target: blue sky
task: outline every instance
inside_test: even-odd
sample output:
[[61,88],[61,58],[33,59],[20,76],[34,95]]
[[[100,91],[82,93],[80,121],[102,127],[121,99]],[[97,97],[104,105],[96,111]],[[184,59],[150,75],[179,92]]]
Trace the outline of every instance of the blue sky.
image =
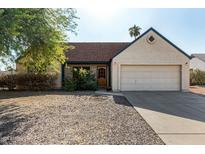
[[77,14],[81,19],[77,20],[78,26],[78,36],[70,35],[70,41],[91,42],[89,41],[102,42],[119,42],[123,41],[129,42],[134,39],[129,36],[128,29],[135,24],[142,28],[141,33],[142,33],[151,27],[155,28],[159,32],[183,50],[188,54],[195,53],[205,53],[205,9],[128,9],[100,8],[82,8],[77,10]]
[[[128,29],[135,24],[142,28],[141,33],[142,33],[151,27],[155,28],[159,32],[184,51],[189,54],[194,53],[205,53],[205,9],[128,9],[106,8],[91,8],[85,8],[77,9],[77,15],[81,19],[77,20],[78,26],[78,35],[69,34],[71,42],[88,42],[92,41],[99,42],[129,42],[134,39],[129,36]],[[0,69],[4,68],[3,67],[0,62]]]

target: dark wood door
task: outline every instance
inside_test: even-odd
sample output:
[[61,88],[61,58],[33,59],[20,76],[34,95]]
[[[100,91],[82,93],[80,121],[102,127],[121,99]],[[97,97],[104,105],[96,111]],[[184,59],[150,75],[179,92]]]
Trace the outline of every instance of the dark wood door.
[[102,88],[106,88],[106,67],[98,67],[98,79],[97,77],[98,83],[98,87]]

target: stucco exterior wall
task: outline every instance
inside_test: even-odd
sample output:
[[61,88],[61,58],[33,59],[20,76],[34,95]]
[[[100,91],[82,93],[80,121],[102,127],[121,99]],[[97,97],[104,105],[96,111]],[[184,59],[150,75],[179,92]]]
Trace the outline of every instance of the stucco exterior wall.
[[190,69],[198,69],[204,71],[205,71],[205,62],[204,62],[196,57],[195,57],[191,59],[190,62]]
[[[120,89],[120,75],[121,65],[125,64],[128,65],[180,65],[181,67],[181,87],[182,91],[188,91],[189,89],[189,67],[190,61],[188,57],[187,57],[172,46],[162,38],[153,31],[151,30],[146,34],[130,46],[115,57],[113,59],[111,65],[112,74],[111,77],[112,87],[113,91],[119,91]],[[147,39],[149,35],[153,35],[156,40],[156,42],[152,44],[148,43]]]
[[57,79],[55,81],[55,88],[57,89],[61,89],[62,87],[62,64],[58,64],[58,69],[59,71],[57,73]]
[[26,72],[26,71],[23,66],[18,63],[16,65],[16,72],[18,73],[22,73]]

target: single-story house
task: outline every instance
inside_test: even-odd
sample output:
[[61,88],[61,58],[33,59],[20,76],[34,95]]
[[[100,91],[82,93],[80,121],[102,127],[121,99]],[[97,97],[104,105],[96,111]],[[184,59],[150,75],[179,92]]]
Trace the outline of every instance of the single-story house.
[[204,71],[205,71],[205,54],[193,54],[191,55],[192,59],[190,61],[190,69],[198,69]]
[[69,43],[76,48],[65,53],[68,58],[69,58],[66,64],[62,65],[62,77],[61,82],[67,77],[72,77],[72,72],[73,68],[80,67],[89,70],[94,73],[97,79],[98,86],[104,88],[111,87],[113,91],[184,91],[189,91],[189,72],[190,56],[188,55],[154,29],[150,28],[140,36],[131,43],[125,42],[111,43],[105,42],[107,43],[90,43]]
[[70,42],[69,44],[74,46],[75,48],[65,52],[66,56],[68,57],[68,61],[59,67],[60,73],[57,82],[57,88],[62,88],[64,79],[73,77],[73,68],[83,68],[91,71],[96,77],[99,88],[110,88],[114,91],[189,91],[189,74],[190,56],[183,51],[167,39],[154,29],[150,28],[131,43],[127,42],[117,42],[113,43],[109,42]]

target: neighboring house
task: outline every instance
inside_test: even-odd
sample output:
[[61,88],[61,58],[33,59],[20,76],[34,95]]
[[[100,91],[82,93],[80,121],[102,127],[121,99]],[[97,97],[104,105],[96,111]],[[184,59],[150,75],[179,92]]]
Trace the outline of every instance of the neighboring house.
[[193,54],[191,55],[192,59],[190,61],[190,69],[198,69],[204,71],[205,71],[205,54]]
[[111,87],[113,91],[183,91],[189,91],[189,72],[190,56],[188,55],[152,28],[150,28],[135,40],[131,43],[123,42],[107,43],[109,42],[103,43],[104,42],[99,43],[95,42],[91,43],[68,43],[71,45],[75,46],[75,49],[70,50],[65,53],[69,60],[59,68],[60,72],[61,72],[57,81],[57,88],[60,88],[65,78],[73,78],[73,68],[83,68],[89,70],[95,74],[98,83],[98,87],[107,88]]

